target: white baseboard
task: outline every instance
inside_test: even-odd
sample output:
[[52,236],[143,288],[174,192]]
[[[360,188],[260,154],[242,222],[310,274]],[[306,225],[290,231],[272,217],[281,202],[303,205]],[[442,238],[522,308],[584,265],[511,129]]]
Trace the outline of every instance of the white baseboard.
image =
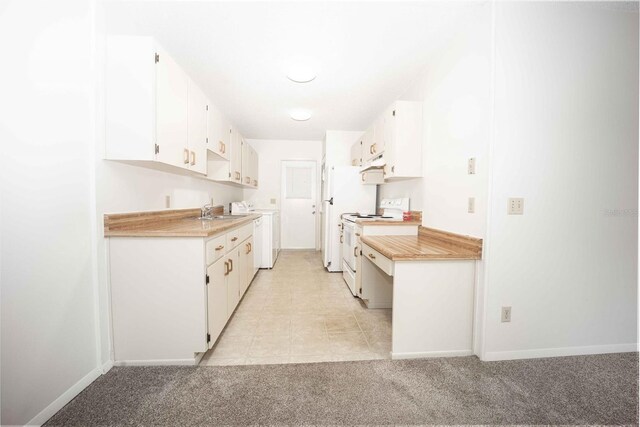
[[574,347],[547,348],[510,351],[486,352],[483,357],[479,357],[484,361],[493,361],[536,358],[558,357],[595,354],[634,352],[638,352],[638,343],[629,343],[625,344],[616,344]]
[[54,415],[75,397],[100,376],[102,373],[100,368],[95,368],[84,377],[68,389],[30,421],[26,425],[33,426],[39,426],[43,424]]
[[371,302],[367,300],[366,299],[365,304],[368,309],[391,309],[392,307],[392,302]]
[[198,364],[202,356],[189,359],[162,359],[156,360],[152,359],[148,360],[129,360],[115,361],[114,366],[122,367],[143,366],[194,366]]
[[473,355],[472,350],[461,350],[441,351],[419,352],[391,352],[391,358],[395,360],[404,359],[427,358],[450,357],[458,357],[469,356]]
[[110,360],[108,361],[102,365],[102,373],[103,375],[107,373],[114,365],[114,364],[113,360]]

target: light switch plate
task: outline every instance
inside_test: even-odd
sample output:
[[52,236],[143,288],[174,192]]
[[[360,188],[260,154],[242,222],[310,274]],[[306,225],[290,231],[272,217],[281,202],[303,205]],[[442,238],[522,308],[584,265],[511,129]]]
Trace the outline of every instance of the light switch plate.
[[276,204],[276,200],[275,198],[271,198],[270,201],[271,204],[274,205]]
[[509,198],[508,201],[508,215],[523,215],[524,207],[524,198]]
[[475,213],[475,198],[473,197],[469,197],[468,200],[468,213]]
[[501,322],[511,322],[511,306],[503,306],[501,310]]
[[471,175],[476,173],[476,159],[474,158],[469,158],[468,161],[468,174]]

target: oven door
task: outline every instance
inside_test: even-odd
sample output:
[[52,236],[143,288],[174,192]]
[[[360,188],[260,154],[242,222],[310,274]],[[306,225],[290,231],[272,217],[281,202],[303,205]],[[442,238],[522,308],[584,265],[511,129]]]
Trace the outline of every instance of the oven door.
[[356,268],[354,252],[354,247],[356,244],[355,228],[355,224],[349,221],[343,221],[343,231],[344,235],[343,244],[343,259],[353,272]]

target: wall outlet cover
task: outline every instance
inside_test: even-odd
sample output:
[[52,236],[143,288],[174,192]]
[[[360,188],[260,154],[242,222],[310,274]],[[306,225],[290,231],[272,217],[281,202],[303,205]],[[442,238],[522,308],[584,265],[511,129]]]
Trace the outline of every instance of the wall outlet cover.
[[165,198],[165,208],[170,208],[171,206],[171,197],[170,195],[166,195]]
[[469,158],[468,161],[468,174],[471,175],[476,173],[476,159],[474,158]]
[[475,213],[475,198],[473,197],[469,197],[468,200],[468,213]]
[[512,311],[511,306],[503,306],[501,310],[501,322],[511,322],[511,313]]
[[508,215],[523,215],[524,207],[524,198],[509,198],[508,201]]
[[274,205],[276,204],[276,200],[275,198],[271,198],[270,201],[271,204]]

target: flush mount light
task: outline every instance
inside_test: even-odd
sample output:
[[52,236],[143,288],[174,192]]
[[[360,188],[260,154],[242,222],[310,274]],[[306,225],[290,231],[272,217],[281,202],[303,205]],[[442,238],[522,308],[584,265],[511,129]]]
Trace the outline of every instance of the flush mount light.
[[299,121],[306,121],[310,119],[312,114],[308,111],[301,110],[298,110],[290,112],[290,116],[292,120]]
[[308,83],[316,78],[316,74],[312,68],[307,66],[295,66],[290,68],[287,74],[287,78],[294,82],[299,83]]

